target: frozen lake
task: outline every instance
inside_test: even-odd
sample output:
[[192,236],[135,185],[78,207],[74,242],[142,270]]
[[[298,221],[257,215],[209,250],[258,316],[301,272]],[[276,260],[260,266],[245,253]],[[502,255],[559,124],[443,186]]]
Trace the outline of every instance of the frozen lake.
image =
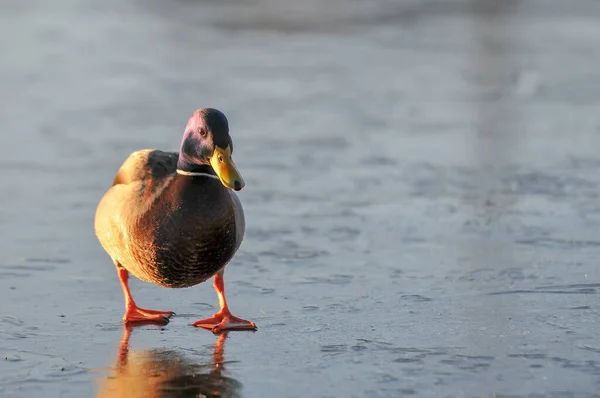
[[[0,0],[0,233],[0,397],[182,397],[186,396],[266,397],[598,397],[600,374],[599,316],[600,258],[600,3],[588,0],[571,3],[556,1],[360,1],[255,2],[174,0],[36,1]],[[162,289],[133,279],[131,289],[140,306],[172,310],[178,313],[166,327],[143,326],[127,332],[122,325],[123,298],[114,267],[94,236],[93,219],[96,206],[127,154],[143,147],[177,151],[188,116],[198,107],[217,107],[229,117],[236,163],[248,186],[239,194],[246,213],[246,240],[225,273],[229,303],[235,314],[257,322],[258,332],[233,332],[221,337],[188,324],[212,314],[219,305],[210,282],[183,290]]]

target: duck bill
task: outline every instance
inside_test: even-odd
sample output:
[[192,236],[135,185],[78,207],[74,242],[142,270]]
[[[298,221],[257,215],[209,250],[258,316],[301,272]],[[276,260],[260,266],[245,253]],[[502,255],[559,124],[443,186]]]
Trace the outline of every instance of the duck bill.
[[210,161],[212,167],[215,172],[224,186],[230,189],[237,191],[241,190],[245,186],[245,182],[239,173],[231,157],[231,146],[228,145],[226,149],[216,147]]

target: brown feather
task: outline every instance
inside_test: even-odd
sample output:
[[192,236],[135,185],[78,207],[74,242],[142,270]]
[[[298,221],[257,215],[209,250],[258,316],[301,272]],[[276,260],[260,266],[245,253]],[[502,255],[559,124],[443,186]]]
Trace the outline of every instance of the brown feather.
[[113,185],[101,200],[96,213],[95,228],[99,240],[110,256],[138,278],[164,287],[186,287],[201,283],[223,268],[230,260],[241,243],[245,226],[242,207],[234,192],[224,187],[218,180],[205,176],[183,176],[176,173],[178,154],[152,150],[143,150],[134,153],[127,159],[117,173]]

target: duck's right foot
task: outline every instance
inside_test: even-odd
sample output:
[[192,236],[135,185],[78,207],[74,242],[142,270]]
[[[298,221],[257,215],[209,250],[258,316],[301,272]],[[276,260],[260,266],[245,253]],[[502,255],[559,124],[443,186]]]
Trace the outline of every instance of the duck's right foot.
[[144,309],[137,307],[131,306],[133,307],[128,308],[123,318],[123,322],[126,324],[143,323],[152,323],[165,324],[169,323],[169,318],[174,315],[174,312],[168,311],[161,311]]

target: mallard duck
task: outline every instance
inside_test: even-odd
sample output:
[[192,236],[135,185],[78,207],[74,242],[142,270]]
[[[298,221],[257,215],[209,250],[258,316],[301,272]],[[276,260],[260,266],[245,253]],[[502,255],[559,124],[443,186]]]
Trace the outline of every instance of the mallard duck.
[[123,319],[125,323],[148,322],[167,323],[174,312],[143,309],[137,306],[128,287],[129,273],[146,282],[169,288],[185,288],[201,283],[214,276],[214,285],[221,308],[212,317],[194,322],[194,326],[209,329],[216,333],[228,329],[256,329],[255,323],[232,315],[225,299],[223,271],[243,241],[245,222],[241,203],[234,192],[242,189],[245,184],[231,157],[233,147],[226,116],[218,110],[204,107],[194,112],[187,122],[179,153],[147,149],[132,153],[118,170],[112,186],[102,198],[97,208],[95,219],[95,231],[100,242],[115,264],[125,297],[125,313]]

